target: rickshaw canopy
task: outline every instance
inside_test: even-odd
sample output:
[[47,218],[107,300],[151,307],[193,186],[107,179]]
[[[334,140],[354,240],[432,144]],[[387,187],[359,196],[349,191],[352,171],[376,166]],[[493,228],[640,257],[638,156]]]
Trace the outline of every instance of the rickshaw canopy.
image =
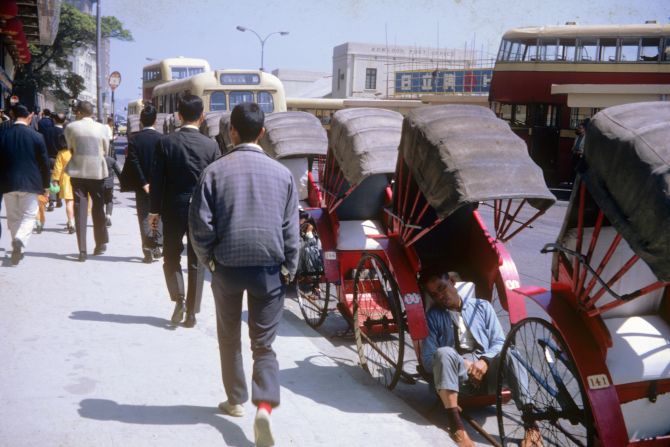
[[610,222],[629,244],[633,251],[645,261],[661,281],[670,281],[670,102],[644,102],[611,107],[598,112],[590,122],[586,136],[584,153],[586,164],[582,177],[594,199]]
[[230,129],[230,116],[231,112],[224,112],[219,115],[219,123],[217,140],[222,154],[228,153],[233,147],[232,142],[230,139],[229,131]]
[[547,188],[541,170],[529,157],[526,145],[522,139],[515,135],[506,122],[497,118],[491,110],[480,106],[462,105],[424,106],[413,110],[404,120],[399,152],[429,204],[440,218],[445,218],[463,205],[499,199],[527,199],[529,204],[539,210],[545,210],[555,203],[555,198]]
[[271,156],[276,159],[314,155],[326,155],[328,147],[328,140],[326,132],[318,118],[308,112],[289,111],[275,113],[267,115],[265,119],[265,135],[260,142],[261,147]]
[[223,114],[229,114],[229,112],[219,111],[205,113],[205,116],[200,128],[201,133],[211,138],[215,138],[219,135],[220,131],[220,119]]
[[357,185],[365,178],[375,174],[387,174],[394,173],[396,165],[402,126],[402,114],[393,111],[375,108],[355,108],[340,110],[334,114],[331,124],[330,147],[335,158],[345,178],[350,185]]

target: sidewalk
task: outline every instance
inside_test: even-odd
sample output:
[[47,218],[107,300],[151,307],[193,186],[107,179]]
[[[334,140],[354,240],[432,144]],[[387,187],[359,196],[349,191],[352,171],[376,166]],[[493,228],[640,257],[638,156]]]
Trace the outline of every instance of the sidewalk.
[[[10,238],[2,208],[0,251],[0,301],[2,308],[0,315],[0,446],[178,446],[204,445],[253,446],[253,405],[246,404],[247,415],[242,419],[221,415],[215,406],[225,398],[221,382],[212,291],[207,282],[196,328],[171,327],[169,320],[172,309],[164,283],[161,262],[143,265],[132,194],[117,194],[107,254],[92,257],[93,239],[89,228],[89,257],[86,263],[77,262],[76,238],[65,231],[65,215],[63,207],[48,214],[44,233],[31,237],[24,260],[15,268],[9,263]],[[292,310],[298,307],[289,302],[275,347],[279,358],[282,404],[272,415],[278,446],[364,446],[382,443],[386,446],[430,446],[451,444],[445,432],[430,423],[396,396],[373,382],[351,358],[341,358],[326,339],[305,325]],[[246,370],[250,376],[249,340],[243,325],[243,348]]]

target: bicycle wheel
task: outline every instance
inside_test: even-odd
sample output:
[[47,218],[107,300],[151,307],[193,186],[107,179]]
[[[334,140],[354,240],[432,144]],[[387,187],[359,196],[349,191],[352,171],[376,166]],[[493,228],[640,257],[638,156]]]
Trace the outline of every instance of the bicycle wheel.
[[[297,283],[298,295],[298,303],[302,314],[306,322],[310,327],[315,328],[319,327],[325,320],[327,316],[328,306],[331,293],[336,293],[336,286],[318,277],[304,277],[298,279]],[[333,298],[337,299],[337,295]]]

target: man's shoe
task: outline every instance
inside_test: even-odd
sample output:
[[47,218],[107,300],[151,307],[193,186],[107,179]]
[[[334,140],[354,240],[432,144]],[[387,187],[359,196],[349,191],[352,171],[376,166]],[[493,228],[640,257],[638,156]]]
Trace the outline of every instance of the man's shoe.
[[78,261],[81,262],[85,262],[87,259],[87,253],[85,252],[80,252],[79,254]]
[[150,253],[145,253],[144,257],[142,261],[142,262],[147,264],[151,264],[153,260],[153,257],[151,253],[149,252]]
[[20,261],[23,257],[23,255],[22,251],[23,245],[21,241],[17,239],[16,239],[12,241],[12,250],[11,261],[12,265],[18,265]]
[[450,437],[458,447],[474,447],[475,445],[465,430],[459,429],[453,433],[449,433]]
[[107,248],[107,246],[106,244],[102,244],[96,246],[93,252],[93,255],[101,255],[105,253]]
[[255,445],[258,447],[268,447],[276,445],[274,439],[272,432],[270,415],[266,409],[260,408],[256,414],[254,422],[254,427]]
[[181,322],[184,316],[185,310],[185,302],[183,298],[176,300],[175,308],[172,315],[171,320],[172,324],[177,324]]
[[111,227],[112,225],[111,217],[110,216],[106,216],[106,227]]
[[525,430],[524,437],[521,443],[521,447],[543,447],[543,442],[542,435],[538,427],[534,426]]
[[185,321],[184,322],[184,327],[189,328],[193,328],[196,324],[196,320],[195,313],[193,313],[187,312]]
[[152,249],[152,254],[155,259],[158,259],[162,257],[163,256],[160,248],[156,247],[157,248]]
[[244,407],[240,404],[232,404],[227,401],[218,403],[218,407],[221,412],[235,417],[244,417],[245,413]]

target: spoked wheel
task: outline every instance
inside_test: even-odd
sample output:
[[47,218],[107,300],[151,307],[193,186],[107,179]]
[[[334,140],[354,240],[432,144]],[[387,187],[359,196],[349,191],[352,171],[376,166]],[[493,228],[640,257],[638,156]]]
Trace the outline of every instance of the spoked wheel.
[[377,255],[364,253],[357,266],[354,285],[353,310],[353,323],[356,343],[361,365],[373,378],[389,389],[393,389],[397,383],[402,371],[405,339],[404,334],[405,330],[399,291],[397,284],[383,260]]
[[[544,446],[593,446],[594,430],[589,406],[573,360],[560,334],[550,323],[538,318],[529,318],[522,321],[511,330],[502,349],[498,374],[497,405],[497,414],[502,446],[520,445],[528,429],[530,437],[536,439],[541,437]],[[512,389],[514,398],[506,402],[500,397],[503,387]],[[514,384],[518,378],[519,396],[516,396]]]
[[[300,277],[297,282],[298,296],[298,303],[306,323],[313,328],[319,327],[326,319],[331,294],[335,294],[337,289],[335,285],[323,280],[322,277]],[[336,295],[333,298],[337,299]]]

